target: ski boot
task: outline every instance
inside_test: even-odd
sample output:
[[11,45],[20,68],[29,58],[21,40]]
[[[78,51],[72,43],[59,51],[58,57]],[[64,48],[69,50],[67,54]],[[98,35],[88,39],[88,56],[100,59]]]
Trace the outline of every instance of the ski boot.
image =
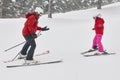
[[23,59],[27,57],[27,55],[24,55],[20,53],[18,57],[18,59]]
[[25,63],[23,64],[27,65],[40,63],[40,61],[34,60],[35,59],[31,60],[26,60],[25,58]]

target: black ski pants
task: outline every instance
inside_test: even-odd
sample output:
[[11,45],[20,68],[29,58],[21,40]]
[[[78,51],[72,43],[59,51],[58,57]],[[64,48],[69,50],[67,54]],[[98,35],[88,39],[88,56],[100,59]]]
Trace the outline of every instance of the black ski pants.
[[22,56],[23,55],[27,55],[26,60],[33,60],[34,50],[35,52],[36,44],[35,40],[31,35],[28,35],[24,36],[24,37],[26,41],[26,42],[21,51]]

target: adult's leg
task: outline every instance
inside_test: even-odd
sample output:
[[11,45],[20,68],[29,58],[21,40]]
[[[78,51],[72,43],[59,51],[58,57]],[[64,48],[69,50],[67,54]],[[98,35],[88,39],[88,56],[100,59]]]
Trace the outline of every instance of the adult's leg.
[[30,50],[29,48],[28,54],[26,58],[28,60],[33,60],[33,55],[36,47],[36,43],[34,39],[30,41]]
[[22,56],[23,55],[26,55],[27,53],[27,51],[30,46],[30,40],[32,39],[30,35],[25,36],[24,37],[26,41],[26,42],[21,51]]

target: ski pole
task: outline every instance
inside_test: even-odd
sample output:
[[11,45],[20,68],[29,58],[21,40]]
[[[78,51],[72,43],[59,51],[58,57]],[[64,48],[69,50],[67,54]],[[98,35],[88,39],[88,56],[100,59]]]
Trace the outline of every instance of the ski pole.
[[[14,61],[21,52],[22,51],[18,52],[16,56],[11,60],[11,62]],[[31,39],[27,42],[31,42],[33,39]],[[28,41],[24,41],[26,42]]]
[[[18,52],[16,56],[11,60],[11,62],[15,60],[17,56],[18,56],[21,52],[22,51]],[[38,38],[41,34],[39,30],[39,33],[37,34]],[[30,42],[34,39],[32,39],[27,42]],[[23,43],[22,41],[22,44],[26,42],[28,41],[24,41]]]
[[27,41],[25,41],[23,42],[18,44],[5,50],[4,51],[6,52],[20,45],[21,45]]
[[11,61],[11,62],[15,60],[17,56],[22,52],[20,51]]
[[[9,48],[3,51],[6,52],[10,50],[23,44],[27,42],[25,41],[23,42],[22,42],[16,45]],[[37,35],[38,38],[41,34],[40,32],[42,31],[39,31]],[[31,40],[30,39],[30,41],[31,41]]]

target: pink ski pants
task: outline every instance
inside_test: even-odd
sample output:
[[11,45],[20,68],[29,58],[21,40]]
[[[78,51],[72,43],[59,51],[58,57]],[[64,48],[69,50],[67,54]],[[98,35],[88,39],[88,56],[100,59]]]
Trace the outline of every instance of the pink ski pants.
[[101,34],[96,34],[93,40],[92,48],[93,46],[97,46],[98,47],[98,51],[101,52],[103,52],[104,51],[103,46],[101,42],[102,38],[103,35]]

